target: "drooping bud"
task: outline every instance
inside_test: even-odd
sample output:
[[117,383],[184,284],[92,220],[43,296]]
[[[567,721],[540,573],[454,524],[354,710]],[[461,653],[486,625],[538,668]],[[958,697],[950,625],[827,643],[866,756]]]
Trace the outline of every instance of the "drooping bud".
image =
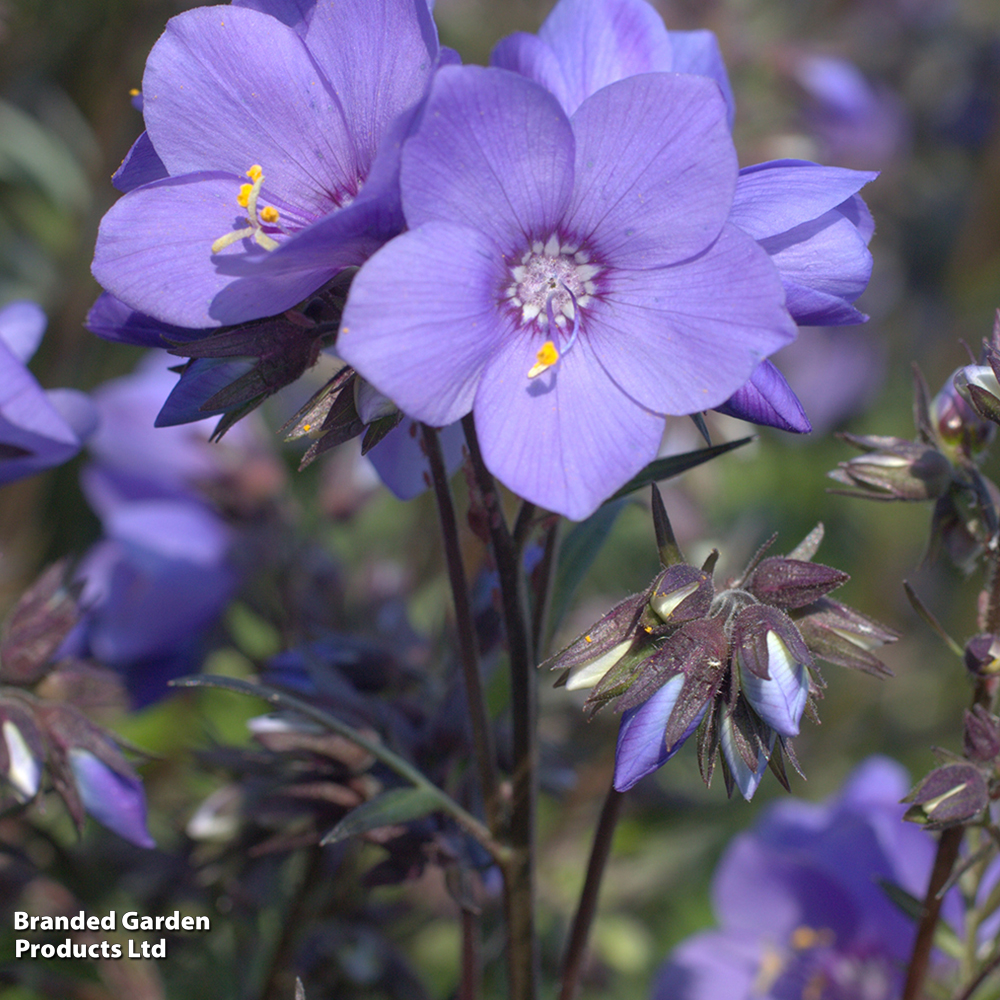
[[147,847],[155,846],[145,827],[145,798],[139,776],[111,740],[109,734],[88,719],[72,705],[43,703],[37,709],[36,716],[46,736],[50,750],[49,769],[53,784],[78,827],[82,829],[85,810],[106,826],[137,845]]
[[799,723],[809,695],[812,658],[793,622],[777,608],[756,605],[742,609],[735,618],[733,632],[734,660],[740,669],[739,683],[746,700],[763,721],[781,735],[789,737],[798,735]]
[[924,443],[874,435],[858,436],[844,433],[841,437],[867,453],[838,464],[838,468],[828,473],[831,478],[853,489],[831,491],[846,495],[885,501],[895,500],[920,501],[939,498],[947,492],[952,480],[952,467],[948,459],[932,446]]
[[731,795],[735,786],[747,801],[751,800],[764,775],[777,736],[753,716],[742,700],[738,700],[731,712],[721,706],[718,730],[727,794]]
[[615,757],[614,788],[620,792],[627,791],[642,778],[656,770],[680,749],[681,745],[697,728],[710,702],[703,703],[700,711],[689,723],[679,737],[670,742],[664,737],[668,721],[674,713],[685,685],[685,676],[678,674],[665,684],[645,702],[630,709],[623,715],[619,731]]

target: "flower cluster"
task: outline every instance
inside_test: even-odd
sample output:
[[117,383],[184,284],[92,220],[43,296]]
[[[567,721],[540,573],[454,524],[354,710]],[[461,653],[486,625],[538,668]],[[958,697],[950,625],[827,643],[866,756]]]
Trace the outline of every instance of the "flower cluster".
[[569,689],[594,687],[585,706],[595,710],[611,702],[622,714],[616,753],[614,787],[623,792],[660,767],[698,730],[699,762],[707,784],[719,756],[729,794],[735,787],[750,800],[769,764],[784,785],[783,750],[796,765],[789,740],[798,734],[802,714],[821,695],[822,683],[814,658],[884,676],[889,670],[870,652],[898,636],[825,595],[849,579],[839,570],[810,562],[823,534],[819,526],[788,557],[765,557],[765,545],[741,576],[717,590],[711,576],[717,553],[700,569],[680,561],[666,567],[642,593],[627,598],[543,666],[563,671],[562,681]]
[[60,795],[78,828],[82,829],[86,812],[127,840],[145,848],[155,846],[146,827],[146,803],[142,783],[109,734],[86,717],[78,706],[101,705],[121,694],[112,674],[93,665],[60,655],[59,648],[79,617],[75,593],[64,585],[65,566],[51,566],[21,598],[5,620],[0,641],[0,792],[3,800],[27,803],[41,793],[46,767],[54,790]]
[[[891,900],[883,886],[888,884],[922,898],[933,861],[933,843],[921,832],[903,821],[899,800],[907,786],[907,775],[897,763],[883,758],[871,758],[854,771],[840,793],[821,805],[790,799],[769,806],[752,830],[737,837],[727,848],[713,879],[712,898],[720,928],[695,935],[678,946],[656,978],[652,1000],[736,1000],[821,997],[833,1000],[889,1000],[900,995],[903,965],[910,956],[916,926]],[[945,899],[945,915],[956,924],[959,910],[954,892]]]
[[[170,324],[195,344],[213,327],[263,322],[251,331],[233,330],[178,351],[191,357],[183,420],[200,411],[233,414],[297,376],[333,338],[308,312],[330,283],[352,277],[334,350],[405,416],[440,428],[472,413],[487,466],[504,484],[529,501],[576,519],[584,517],[657,455],[667,417],[711,409],[795,431],[810,429],[802,405],[767,357],[794,338],[797,323],[838,325],[865,319],[852,305],[869,279],[872,220],[857,193],[875,174],[782,160],[740,170],[730,131],[735,107],[718,47],[710,32],[669,33],[646,0],[560,0],[537,36],[517,33],[498,44],[488,69],[456,65],[455,54],[440,50],[425,0],[351,0],[347,7],[241,0],[229,7],[199,8],[175,17],[149,56],[143,86],[144,132],[115,178],[124,195],[102,222],[93,269],[125,317],[103,332],[126,340],[142,324]],[[214,362],[236,352],[260,359],[247,371]],[[240,385],[221,392],[226,370]],[[266,66],[254,55],[267,38]]]

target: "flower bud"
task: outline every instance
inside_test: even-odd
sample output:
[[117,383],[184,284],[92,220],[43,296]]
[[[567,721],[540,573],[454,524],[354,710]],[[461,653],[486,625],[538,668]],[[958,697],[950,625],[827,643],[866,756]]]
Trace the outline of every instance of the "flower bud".
[[543,662],[539,667],[566,672],[566,679],[561,679],[561,683],[571,690],[593,687],[629,653],[637,654],[639,660],[653,650],[649,637],[654,626],[648,620],[658,624],[649,611],[649,590],[623,600],[590,628],[562,650]]
[[980,633],[967,641],[964,652],[964,661],[967,671],[979,677],[985,677],[994,675],[1000,672],[1000,641],[994,635],[987,633]]
[[1000,757],[1000,720],[980,705],[975,705],[971,711],[967,710],[964,716],[964,751],[967,758],[977,763],[990,763]]
[[973,764],[956,763],[945,765],[931,772],[903,801],[914,803],[905,815],[905,819],[923,824],[929,829],[940,829],[964,823],[979,815],[989,802],[989,793],[984,775]]
[[788,609],[799,608],[811,603],[848,581],[849,575],[839,570],[809,561],[780,557],[770,557],[765,559],[754,569],[744,586],[761,602],[775,607]]
[[843,434],[844,439],[868,453],[841,463],[828,474],[834,480],[854,488],[850,491],[840,491],[849,495],[878,500],[919,501],[938,498],[946,493],[952,481],[952,467],[947,458],[934,448],[921,442],[913,442],[891,437],[871,436],[859,436]]
[[99,822],[125,839],[141,847],[152,848],[156,846],[148,831],[146,823],[146,800],[141,780],[133,774],[124,774],[109,767],[88,750],[69,749],[68,759],[80,798],[87,812]]
[[991,363],[987,365],[969,365],[958,370],[953,377],[954,388],[967,400],[978,416],[993,423],[1000,423],[1000,385],[996,371],[996,354],[990,350],[988,357]]
[[812,663],[812,657],[791,620],[776,609],[752,605],[736,615],[733,640],[735,659],[740,668],[740,686],[747,701],[761,719],[782,736],[795,737],[799,732],[799,724],[810,691],[810,676],[808,668]]
[[743,705],[737,702],[736,710],[731,713],[723,710],[719,725],[719,738],[728,793],[736,786],[747,801],[751,800],[765,773],[776,738],[774,732],[751,722]]
[[39,789],[45,755],[44,740],[28,708],[11,699],[3,699],[0,704],[0,771],[9,783],[19,801],[27,801],[35,797]]
[[[969,384],[980,384],[975,371],[985,366],[966,366],[955,371],[939,392],[930,405],[930,419],[941,441],[971,456],[979,454],[990,442],[995,434],[995,424],[982,416],[970,402]],[[990,378],[996,382],[991,370],[986,368]]]
[[878,676],[890,676],[891,672],[871,651],[899,639],[898,633],[825,596],[811,605],[793,612],[792,617],[807,646],[815,657],[847,668],[856,669]]
[[714,593],[714,588],[710,574],[684,563],[678,563],[668,568],[656,581],[649,602],[652,609],[664,622],[678,625],[708,615]]

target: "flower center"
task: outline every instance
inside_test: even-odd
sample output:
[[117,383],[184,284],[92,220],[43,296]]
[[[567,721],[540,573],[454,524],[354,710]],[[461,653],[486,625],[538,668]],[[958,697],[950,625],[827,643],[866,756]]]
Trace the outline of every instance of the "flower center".
[[238,241],[251,236],[256,243],[266,250],[276,249],[280,244],[263,230],[264,225],[275,226],[280,218],[278,210],[272,206],[265,206],[259,210],[257,204],[264,178],[261,166],[255,164],[247,171],[246,175],[252,183],[241,184],[236,200],[239,205],[247,210],[247,220],[249,226],[229,232],[213,242],[211,252],[216,253]]
[[518,264],[510,268],[510,283],[503,294],[513,308],[519,310],[521,324],[547,333],[548,337],[537,353],[537,363],[528,371],[528,377],[533,378],[555,365],[563,353],[571,349],[576,340],[582,312],[589,305],[597,291],[595,280],[603,268],[591,262],[590,253],[576,244],[563,244],[554,233],[546,242],[536,241],[522,256]]

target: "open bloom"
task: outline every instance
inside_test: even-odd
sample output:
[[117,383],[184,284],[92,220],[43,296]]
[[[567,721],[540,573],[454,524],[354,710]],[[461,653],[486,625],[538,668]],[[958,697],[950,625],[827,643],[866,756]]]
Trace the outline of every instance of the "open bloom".
[[[770,806],[752,830],[737,837],[728,847],[713,880],[712,899],[720,929],[700,933],[679,944],[659,974],[652,992],[653,1000],[780,1000],[791,997],[822,997],[831,1000],[889,1000],[900,995],[903,967],[911,951],[915,925],[890,899],[879,882],[889,882],[920,898],[925,891],[933,859],[933,842],[916,826],[903,822],[899,800],[908,787],[906,774],[896,762],[875,756],[857,768],[840,794],[822,805],[791,799]],[[954,919],[956,899],[948,897],[945,912]]]
[[[755,238],[771,256],[785,284],[789,313],[801,325],[839,325],[867,319],[851,305],[868,284],[872,260],[867,248],[873,229],[871,217],[856,191],[876,177],[875,173],[831,168],[801,161],[776,161],[741,169],[729,221]],[[639,73],[672,71],[702,75],[715,81],[725,98],[731,127],[735,109],[727,74],[715,36],[709,31],[668,32],[655,9],[644,0],[559,0],[536,36],[519,32],[502,40],[492,52],[491,64],[519,72],[549,89],[569,114],[600,88]],[[718,409],[731,416],[799,433],[812,429],[806,413],[779,370],[764,360],[745,385]]]
[[676,74],[640,74],[604,88],[582,103],[570,120],[549,92],[523,77],[499,69],[445,67],[435,75],[419,129],[404,147],[400,180],[408,231],[385,246],[361,268],[351,288],[337,345],[338,353],[410,416],[441,427],[473,411],[486,464],[506,485],[525,498],[572,518],[583,518],[656,455],[666,416],[693,413],[720,404],[748,379],[761,359],[794,337],[779,276],[758,244],[727,222],[738,171],[720,89],[706,78]]
[[402,227],[396,183],[400,140],[406,123],[398,119],[421,99],[439,51],[426,0],[345,0],[335,5],[271,1],[192,9],[172,19],[148,58],[143,83],[144,132],[115,180],[127,194],[104,216],[92,270],[103,286],[133,308],[168,323],[196,329],[281,313],[321,286],[342,268],[358,264]]

